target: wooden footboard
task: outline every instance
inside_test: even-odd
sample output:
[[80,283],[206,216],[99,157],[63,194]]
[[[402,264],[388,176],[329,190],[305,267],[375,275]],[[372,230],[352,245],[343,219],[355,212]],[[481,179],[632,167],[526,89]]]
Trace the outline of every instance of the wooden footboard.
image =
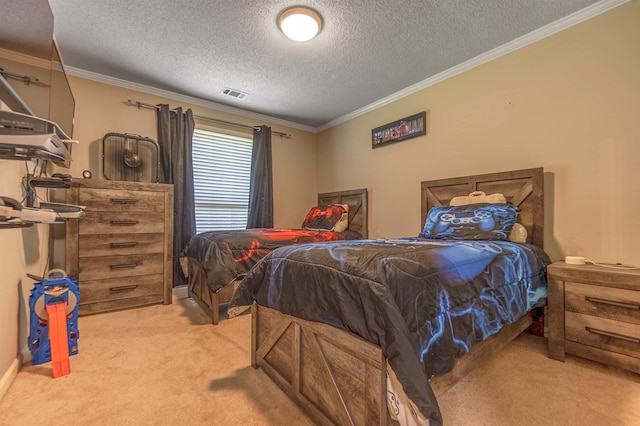
[[219,321],[219,315],[220,305],[227,303],[230,301],[241,280],[240,278],[214,292],[207,286],[205,274],[201,264],[196,260],[192,258],[188,258],[188,296],[194,299],[208,316],[211,318],[211,323],[217,325]]
[[[253,303],[252,309],[252,367],[261,369],[293,400],[309,414],[318,424],[363,425],[380,425],[397,424],[388,414],[387,403],[386,360],[380,348],[354,335],[328,325],[299,319]],[[457,360],[452,371],[432,378],[430,384],[436,396],[444,393],[473,369],[480,365],[529,327],[533,321],[533,315],[527,315],[484,341],[474,346],[471,352]]]
[[261,369],[293,400],[300,406],[320,425],[386,425],[395,423],[390,419],[386,405],[386,363],[380,348],[362,339],[327,325],[303,320],[254,304],[252,308],[252,366]]

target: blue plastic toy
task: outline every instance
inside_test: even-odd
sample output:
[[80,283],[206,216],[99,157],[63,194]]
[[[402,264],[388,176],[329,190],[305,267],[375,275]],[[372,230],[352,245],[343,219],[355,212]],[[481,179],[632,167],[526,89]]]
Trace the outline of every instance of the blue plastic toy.
[[28,341],[28,346],[32,354],[32,364],[37,365],[51,361],[51,344],[49,336],[49,317],[46,307],[51,304],[66,303],[66,315],[69,351],[69,355],[74,355],[78,353],[78,346],[77,341],[79,337],[78,324],[78,308],[80,297],[77,283],[72,279],[66,277],[60,278],[46,279],[41,282],[36,283],[30,295],[29,302],[31,312],[30,319],[30,335]]

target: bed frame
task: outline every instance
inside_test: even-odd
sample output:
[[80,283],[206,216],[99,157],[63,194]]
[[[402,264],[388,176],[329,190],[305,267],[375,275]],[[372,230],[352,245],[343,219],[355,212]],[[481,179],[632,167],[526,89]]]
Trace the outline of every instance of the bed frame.
[[[253,303],[252,309],[252,366],[263,370],[285,393],[308,413],[318,424],[371,425],[397,424],[389,415],[386,403],[387,386],[386,377],[386,360],[380,347],[347,332],[322,323],[303,320]],[[542,247],[543,229],[543,168],[531,169],[428,181],[422,182],[422,225],[431,206],[447,205],[453,196],[463,196],[475,191],[483,191],[487,194],[502,193],[509,202],[520,207],[519,220],[528,230],[528,241]],[[452,371],[432,378],[430,384],[436,396],[442,394],[467,374],[533,324],[538,314],[530,313],[472,348],[470,352],[457,360]]]
[[[206,277],[203,267],[197,259],[187,257],[188,279],[188,296],[194,299],[210,318],[212,324],[217,325],[220,318],[220,310],[222,306],[228,304],[243,277],[241,276],[229,284],[214,292],[206,285]],[[360,233],[364,238],[368,238],[367,189],[352,190],[323,193],[318,194],[317,200],[319,206],[324,206],[336,204],[349,204],[349,229]]]

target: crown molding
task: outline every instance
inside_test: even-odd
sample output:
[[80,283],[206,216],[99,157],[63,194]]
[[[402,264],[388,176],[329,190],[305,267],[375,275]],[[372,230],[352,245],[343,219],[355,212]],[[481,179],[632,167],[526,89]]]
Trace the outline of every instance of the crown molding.
[[51,60],[48,60],[25,54],[18,52],[13,51],[2,48],[0,48],[0,56],[7,59],[25,64],[34,66],[45,69],[45,70],[51,68]]
[[316,128],[262,114],[252,112],[239,108],[204,100],[199,98],[188,96],[165,90],[93,72],[65,65],[64,69],[67,74],[86,79],[141,92],[170,99],[220,111],[234,114],[243,117],[271,123],[293,128],[312,133],[317,133]]
[[233,114],[244,117],[268,122],[312,133],[318,133],[353,119],[429,87],[464,72],[505,55],[606,12],[632,0],[602,0],[574,13],[482,54],[379,100],[328,122],[318,127],[313,127],[226,105],[197,98],[120,79],[65,65],[65,71],[71,75],[170,99]]
[[315,131],[320,132],[350,120],[405,97],[490,61],[498,58],[533,43],[585,21],[632,0],[603,0],[594,4],[509,42],[444,71],[359,109],[317,127]]

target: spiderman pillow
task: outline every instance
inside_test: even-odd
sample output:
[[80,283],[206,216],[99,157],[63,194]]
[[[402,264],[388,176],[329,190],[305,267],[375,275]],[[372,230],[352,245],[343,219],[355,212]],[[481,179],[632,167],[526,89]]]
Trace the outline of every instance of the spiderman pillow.
[[331,205],[329,206],[317,206],[310,209],[302,224],[302,228],[306,230],[329,231],[341,232],[347,229],[348,223],[348,213],[346,208],[342,205]]

